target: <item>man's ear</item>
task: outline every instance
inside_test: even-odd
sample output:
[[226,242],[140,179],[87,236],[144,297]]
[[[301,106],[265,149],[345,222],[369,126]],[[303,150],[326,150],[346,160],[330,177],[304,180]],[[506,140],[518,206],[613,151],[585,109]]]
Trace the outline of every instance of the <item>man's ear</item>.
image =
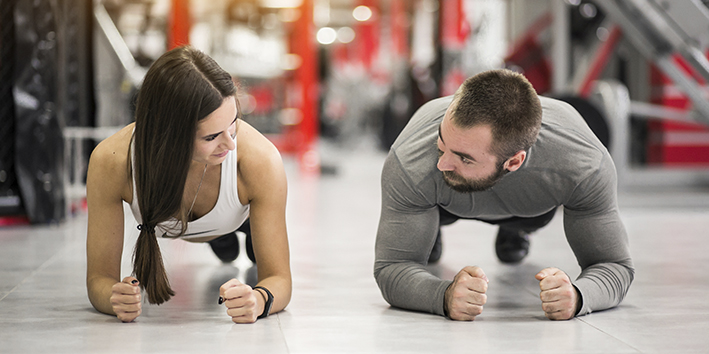
[[520,150],[506,161],[505,160],[504,168],[511,172],[515,171],[520,168],[526,158],[526,151],[522,150]]

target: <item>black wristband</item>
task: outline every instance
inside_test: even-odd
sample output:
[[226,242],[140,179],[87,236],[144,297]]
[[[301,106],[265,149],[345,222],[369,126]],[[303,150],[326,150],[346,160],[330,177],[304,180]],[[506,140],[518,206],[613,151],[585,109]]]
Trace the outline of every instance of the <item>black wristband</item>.
[[259,289],[264,290],[267,295],[267,297],[265,296],[259,291],[264,298],[265,301],[263,313],[259,316],[258,315],[257,319],[261,319],[266,317],[268,316],[272,306],[274,298],[271,292],[266,288],[262,286],[256,286],[255,285],[254,290]]

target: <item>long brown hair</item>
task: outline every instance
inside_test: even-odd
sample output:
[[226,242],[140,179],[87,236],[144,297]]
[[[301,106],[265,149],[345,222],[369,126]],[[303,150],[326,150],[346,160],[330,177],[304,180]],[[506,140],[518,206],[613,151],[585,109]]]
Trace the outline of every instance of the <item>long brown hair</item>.
[[194,141],[198,122],[220,107],[224,99],[237,93],[232,77],[207,55],[189,46],[174,49],[162,55],[149,69],[138,94],[136,105],[134,138],[135,160],[135,188],[142,221],[133,256],[133,273],[147,293],[149,302],[153,304],[162,304],[175,294],[169,283],[154,229],[159,224],[178,214],[180,234],[184,234],[187,226],[187,216],[182,207],[183,193],[194,147]]

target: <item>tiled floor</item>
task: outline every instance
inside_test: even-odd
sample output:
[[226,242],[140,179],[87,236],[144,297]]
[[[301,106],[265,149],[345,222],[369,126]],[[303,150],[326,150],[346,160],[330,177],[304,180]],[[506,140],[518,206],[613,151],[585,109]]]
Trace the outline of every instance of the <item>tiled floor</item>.
[[[562,322],[551,322],[542,315],[534,273],[547,266],[558,266],[574,277],[580,272],[564,238],[560,216],[533,237],[530,256],[518,267],[498,264],[492,251],[495,227],[469,221],[459,222],[444,229],[444,253],[441,263],[430,270],[449,279],[464,265],[480,265],[490,278],[488,302],[482,315],[474,322],[455,322],[433,315],[403,311],[389,307],[381,297],[372,275],[374,239],[379,213],[379,172],[385,154],[368,149],[330,148],[323,152],[323,163],[337,167],[337,173],[318,177],[301,174],[291,159],[286,158],[290,188],[288,215],[294,289],[292,301],[285,311],[250,325],[234,325],[217,303],[219,284],[234,276],[248,282],[255,277],[255,270],[243,254],[233,265],[221,265],[207,245],[175,241],[162,242],[163,252],[177,296],[163,306],[144,306],[144,312],[135,323],[124,324],[112,317],[95,312],[88,301],[85,288],[85,247],[86,215],[78,215],[60,226],[0,228],[0,353],[196,353],[219,352],[285,353],[709,353],[709,192],[691,193],[689,203],[677,202],[661,208],[667,195],[652,193],[621,195],[622,214],[630,235],[637,275],[625,302],[618,308]],[[124,253],[124,274],[129,271],[129,256],[136,234],[129,233]],[[127,219],[127,230],[135,230],[135,220]]]

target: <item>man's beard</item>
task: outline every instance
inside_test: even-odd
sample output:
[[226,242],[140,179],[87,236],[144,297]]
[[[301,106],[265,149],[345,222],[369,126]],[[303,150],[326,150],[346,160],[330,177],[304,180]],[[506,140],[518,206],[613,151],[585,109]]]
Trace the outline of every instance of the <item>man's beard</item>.
[[500,164],[494,173],[487,177],[475,180],[473,179],[467,179],[459,175],[452,171],[443,171],[443,180],[450,188],[457,192],[464,193],[482,192],[491,188],[509,171],[503,168],[503,164]]

